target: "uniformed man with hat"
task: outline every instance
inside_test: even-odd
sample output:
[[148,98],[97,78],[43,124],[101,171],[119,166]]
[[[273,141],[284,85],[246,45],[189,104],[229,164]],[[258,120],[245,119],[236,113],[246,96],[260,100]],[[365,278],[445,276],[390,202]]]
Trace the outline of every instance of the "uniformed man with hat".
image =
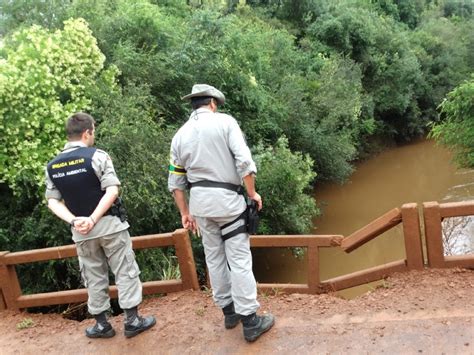
[[116,175],[111,159],[107,153],[94,147],[95,133],[95,122],[92,116],[81,112],[72,115],[67,121],[66,130],[68,141],[62,151],[51,161],[47,164],[46,175],[46,195],[48,206],[57,216],[71,225],[72,237],[76,244],[81,275],[88,292],[88,310],[96,320],[96,324],[85,331],[87,338],[108,338],[115,335],[115,331],[107,320],[106,313],[110,307],[108,269],[110,267],[115,276],[118,293],[119,304],[125,313],[124,336],[132,337],[152,327],[156,322],[154,316],[142,317],[138,315],[137,306],[142,302],[142,286],[139,276],[140,271],[136,262],[124,210],[119,203],[118,195],[120,183]]
[[[224,94],[212,86],[205,84],[195,84],[191,93],[182,98],[191,100],[193,110],[188,120],[178,131],[172,139],[168,186],[180,211],[183,227],[193,230],[200,229],[215,303],[223,310],[225,328],[234,328],[242,321],[244,338],[249,342],[254,341],[273,326],[275,318],[271,314],[257,315],[258,304],[256,283],[252,269],[252,259],[248,234],[246,228],[245,212],[248,206],[243,194],[242,180],[245,186],[248,197],[258,203],[258,208],[262,209],[262,199],[255,189],[255,175],[257,170],[241,130],[235,119],[229,115],[217,112],[218,107],[225,102]],[[189,207],[184,191],[190,187]]]

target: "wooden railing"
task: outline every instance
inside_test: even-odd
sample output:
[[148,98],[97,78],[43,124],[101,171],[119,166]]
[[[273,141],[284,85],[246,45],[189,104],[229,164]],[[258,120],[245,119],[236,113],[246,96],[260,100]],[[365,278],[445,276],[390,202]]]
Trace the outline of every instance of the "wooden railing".
[[[392,210],[345,238],[340,235],[286,235],[250,236],[251,247],[302,247],[307,248],[308,268],[307,284],[259,283],[258,288],[262,291],[276,290],[288,293],[319,293],[341,290],[383,279],[393,273],[425,268],[419,210],[417,203],[410,203]],[[77,256],[74,244],[67,246],[12,253],[0,252],[0,309],[17,309],[38,306],[79,302],[87,300],[86,289],[63,291],[31,295],[23,295],[16,274],[15,265],[33,262],[66,258]],[[403,229],[406,258],[322,281],[320,280],[319,255],[319,248],[338,247],[348,253],[353,251],[399,224],[403,224]],[[474,255],[452,256],[444,256],[442,234],[442,218],[474,215],[474,201],[439,204],[435,202],[423,203],[423,218],[428,266],[437,268],[450,267],[474,268]],[[156,281],[144,282],[143,294],[166,293],[199,288],[192,250],[187,231],[182,229],[171,233],[136,237],[132,238],[134,249],[139,249],[175,245],[182,279],[178,280]],[[111,297],[117,297],[117,291],[115,287],[110,287]]]
[[[87,300],[87,289],[80,289],[27,295],[23,295],[16,273],[15,266],[20,264],[68,258],[77,256],[75,245],[63,246],[19,252],[12,253],[6,252],[0,252],[0,309],[18,309],[32,307],[82,302]],[[160,234],[132,237],[133,249],[142,249],[159,247],[174,246],[180,269],[181,279],[143,282],[143,294],[150,294],[176,292],[188,289],[199,289],[197,274],[188,233],[184,228],[171,233]],[[117,286],[110,286],[109,291],[111,297],[117,298]]]
[[467,216],[474,215],[474,201],[462,202],[440,204],[436,202],[427,202],[423,204],[426,242],[428,265],[434,268],[459,267],[474,268],[474,255],[444,256],[442,233],[442,227],[441,223],[444,218]]
[[340,245],[343,238],[341,235],[273,235],[269,236],[251,236],[250,241],[251,247],[307,247],[306,253],[308,260],[308,279],[307,284],[296,284],[258,283],[258,290],[265,291],[278,290],[282,292],[291,293],[320,293],[319,264],[319,247],[332,247]]
[[[379,280],[394,272],[405,271],[411,269],[423,269],[423,258],[420,233],[419,215],[416,203],[402,205],[402,209],[396,208],[390,211],[346,238],[339,235],[319,236],[315,235],[307,236],[251,236],[251,247],[307,247],[308,268],[308,284],[258,284],[259,290],[278,290],[282,292],[319,293],[341,290]],[[320,282],[319,273],[319,248],[339,246],[346,252],[350,252],[356,249],[402,222],[404,231],[407,259],[394,262],[326,280]]]

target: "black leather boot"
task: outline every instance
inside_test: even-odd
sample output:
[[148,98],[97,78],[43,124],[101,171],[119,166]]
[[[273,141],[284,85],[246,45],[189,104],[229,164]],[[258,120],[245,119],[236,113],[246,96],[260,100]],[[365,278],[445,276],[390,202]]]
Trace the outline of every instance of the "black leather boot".
[[234,304],[232,301],[231,303],[222,309],[225,319],[224,323],[226,329],[231,329],[236,327],[239,323],[241,318],[240,314],[235,313]]
[[124,310],[126,317],[124,329],[124,333],[125,337],[130,338],[135,336],[146,330],[150,329],[152,327],[156,324],[156,319],[152,316],[143,317],[139,316],[137,311],[137,307],[131,308],[133,309]]
[[93,317],[96,319],[96,324],[92,327],[88,327],[85,331],[86,336],[90,338],[110,338],[115,335],[115,331],[112,326],[107,320],[106,316],[106,312],[103,312]]
[[243,330],[244,337],[246,341],[251,342],[257,340],[260,336],[271,328],[274,324],[275,320],[273,314],[268,314],[261,316],[256,315],[256,312],[247,316],[242,316]]

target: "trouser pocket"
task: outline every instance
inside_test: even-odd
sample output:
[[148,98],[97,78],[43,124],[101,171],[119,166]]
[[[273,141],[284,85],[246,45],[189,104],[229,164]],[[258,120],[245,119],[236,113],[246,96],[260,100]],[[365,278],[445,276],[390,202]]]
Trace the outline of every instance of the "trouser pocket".
[[140,272],[139,267],[135,259],[135,254],[133,250],[131,250],[126,253],[126,264],[128,276],[131,278],[135,278],[139,276]]
[[83,285],[87,288],[89,283],[86,274],[87,276],[86,269],[87,267],[85,261],[84,263],[84,258],[90,255],[86,243],[81,243],[76,245],[78,257],[79,267],[81,278]]

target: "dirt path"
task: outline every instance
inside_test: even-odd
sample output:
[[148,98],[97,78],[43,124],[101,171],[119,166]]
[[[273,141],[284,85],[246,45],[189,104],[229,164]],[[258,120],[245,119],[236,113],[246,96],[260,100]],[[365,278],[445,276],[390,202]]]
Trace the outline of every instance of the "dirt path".
[[[272,312],[277,318],[275,328],[250,345],[243,340],[241,327],[231,330],[224,330],[222,313],[213,304],[211,296],[204,292],[180,292],[160,298],[148,298],[141,307],[143,313],[157,315],[157,324],[153,329],[134,338],[126,339],[123,335],[122,316],[114,317],[111,321],[117,331],[117,335],[111,339],[90,340],[83,335],[84,328],[93,324],[93,320],[78,322],[64,319],[59,315],[46,315],[10,312],[0,312],[0,354],[30,354],[34,353],[63,354],[120,354],[124,353],[139,354],[285,354],[289,353],[314,354],[474,354],[474,270],[430,270],[395,275],[387,280],[384,287],[353,300],[346,300],[330,295],[260,295],[261,312]],[[26,319],[32,319],[32,325],[19,331],[16,326]]]

